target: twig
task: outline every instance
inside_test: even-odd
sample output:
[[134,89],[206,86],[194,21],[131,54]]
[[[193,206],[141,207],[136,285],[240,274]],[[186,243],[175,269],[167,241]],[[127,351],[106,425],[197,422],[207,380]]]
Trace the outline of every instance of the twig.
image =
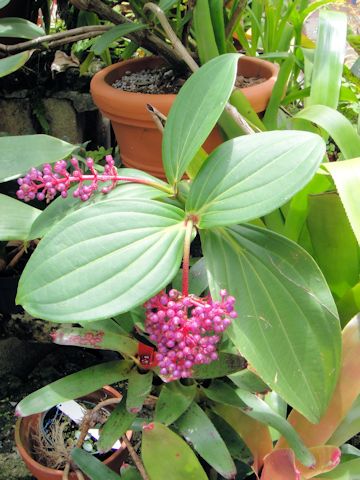
[[[127,34],[127,37],[131,40],[155,54],[163,56],[167,61],[174,65],[177,69],[182,70],[184,69],[184,63],[181,57],[165,42],[147,30],[140,30]],[[70,0],[74,6],[81,10],[91,11],[97,13],[100,18],[110,21],[116,25],[121,24],[133,24],[130,20],[123,15],[117,12],[100,0]]]
[[255,133],[255,132],[248,123],[245,119],[238,111],[235,107],[228,102],[225,107],[225,111],[229,114],[240,127],[244,132],[246,134],[251,134]]
[[128,439],[126,435],[122,436],[122,440],[125,444],[128,449],[129,453],[137,468],[143,480],[149,480],[149,478],[147,474],[143,464],[141,460],[137,454],[131,443]]
[[149,2],[144,5],[144,9],[152,11],[156,16],[173,46],[175,51],[189,67],[191,71],[195,71],[199,68],[197,64],[181,42],[173,30],[168,21],[162,9],[157,5],[153,3]]
[[163,133],[165,124],[167,117],[163,115],[163,114],[150,104],[147,104],[146,107],[149,112],[150,113],[155,124],[160,133]]
[[[25,42],[21,42],[13,45],[0,44],[0,51],[9,55],[22,52],[40,46],[43,48],[49,48],[55,41],[59,42],[55,46],[73,42],[79,40],[77,39],[89,38],[100,35],[111,28],[111,26],[106,25],[100,26],[87,26],[73,29],[63,32],[38,37],[34,39]],[[51,44],[47,45],[48,41]]]
[[75,473],[78,479],[79,480],[85,480],[85,478],[81,471],[79,470],[75,470]]
[[70,464],[70,462],[67,462],[63,471],[62,478],[62,480],[69,480]]
[[245,7],[247,4],[247,0],[240,0],[238,5],[235,10],[231,18],[226,27],[225,33],[226,37],[227,38],[231,36],[236,25],[240,17],[243,12]]

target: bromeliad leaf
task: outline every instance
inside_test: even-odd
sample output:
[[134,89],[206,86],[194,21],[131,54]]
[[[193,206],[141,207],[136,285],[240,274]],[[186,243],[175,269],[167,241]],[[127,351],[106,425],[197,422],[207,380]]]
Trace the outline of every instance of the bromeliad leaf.
[[200,228],[207,228],[242,223],[269,213],[285,203],[311,179],[319,165],[325,152],[325,144],[320,136],[308,132],[286,131],[273,131],[244,136],[226,142],[216,149],[208,158],[195,179],[189,193],[186,205],[187,212],[200,218],[198,224]]
[[124,397],[121,402],[117,405],[111,413],[100,432],[100,437],[97,443],[97,447],[100,452],[106,452],[111,449],[115,442],[127,432],[130,428],[132,423],[136,416],[136,414],[128,412],[126,408],[126,401]]
[[114,473],[110,468],[105,465],[93,455],[88,453],[83,450],[79,448],[74,448],[71,453],[71,456],[74,462],[80,467],[81,471],[85,473],[91,480],[102,480],[106,478],[108,480],[121,480],[120,476]]
[[238,54],[225,54],[213,59],[190,77],[179,92],[169,114],[164,131],[162,151],[164,167],[168,181],[173,184],[180,180],[187,167],[206,139],[218,120],[233,89],[237,68]]
[[151,370],[143,374],[140,374],[137,369],[133,369],[129,377],[128,382],[128,388],[126,402],[126,407],[129,412],[134,413],[138,413],[142,408],[144,402],[147,396],[150,392],[152,387],[153,373]]
[[215,229],[202,232],[202,241],[209,278],[210,290],[215,297],[222,288],[226,288],[237,300],[236,308],[239,316],[229,329],[229,335],[236,346],[268,385],[311,421],[316,422],[327,407],[336,384],[340,364],[341,342],[339,322],[334,301],[319,268],[308,254],[296,244],[277,234],[250,225]]
[[26,416],[45,411],[62,402],[75,399],[97,390],[107,384],[111,384],[128,378],[133,362],[123,360],[121,361],[112,361],[94,366],[75,373],[56,381],[32,393],[23,399],[16,407],[16,416]]
[[194,399],[196,392],[196,386],[195,384],[187,386],[182,385],[179,381],[174,381],[163,385],[155,409],[155,420],[167,426],[176,421],[187,409]]
[[61,220],[43,239],[28,263],[20,280],[17,301],[30,313],[41,318],[61,322],[85,322],[104,319],[129,310],[142,303],[165,287],[175,275],[181,262],[184,233],[184,212],[176,207],[154,201],[126,200],[119,202],[115,200],[93,205],[77,211]]

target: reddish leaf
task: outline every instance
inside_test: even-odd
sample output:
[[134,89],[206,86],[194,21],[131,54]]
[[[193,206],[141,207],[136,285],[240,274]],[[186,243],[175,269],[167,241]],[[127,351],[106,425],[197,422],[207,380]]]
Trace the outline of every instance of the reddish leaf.
[[294,452],[290,449],[279,449],[275,450],[265,457],[264,462],[264,467],[261,476],[261,480],[300,480],[302,479],[300,471],[297,468],[295,464],[295,457]]
[[298,462],[296,462],[296,467],[300,472],[304,479],[309,479],[314,477],[320,474],[325,473],[332,470],[339,464],[341,456],[341,452],[339,448],[328,445],[323,446],[319,446],[310,448],[311,453],[313,454],[316,460],[315,466],[309,468],[304,466]]

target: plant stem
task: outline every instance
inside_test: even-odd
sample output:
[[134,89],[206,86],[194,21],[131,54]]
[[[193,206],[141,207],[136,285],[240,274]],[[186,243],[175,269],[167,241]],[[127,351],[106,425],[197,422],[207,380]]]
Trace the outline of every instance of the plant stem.
[[129,453],[137,468],[143,480],[149,480],[149,478],[147,474],[143,464],[141,460],[137,454],[131,443],[126,436],[125,434],[122,438],[122,439],[128,449]]
[[189,277],[190,255],[190,248],[192,233],[193,226],[193,222],[190,218],[186,222],[186,229],[184,241],[183,259],[182,288],[182,294],[187,297],[189,293]]
[[246,0],[240,0],[238,5],[235,10],[231,18],[226,27],[226,31],[225,33],[227,38],[231,37],[232,34],[234,29],[235,28],[237,23],[247,4]]

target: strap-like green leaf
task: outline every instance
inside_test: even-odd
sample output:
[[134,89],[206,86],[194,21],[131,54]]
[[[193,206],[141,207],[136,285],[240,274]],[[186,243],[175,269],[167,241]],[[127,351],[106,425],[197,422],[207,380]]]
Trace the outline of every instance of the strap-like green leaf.
[[109,30],[103,34],[98,38],[96,40],[92,46],[91,49],[95,54],[100,55],[105,50],[115,41],[130,33],[144,29],[147,26],[142,24],[136,23],[127,23],[125,24],[117,25]]
[[178,94],[169,114],[164,131],[162,152],[164,167],[168,181],[172,184],[180,180],[187,167],[206,139],[215,125],[229,98],[234,84],[237,68],[238,54],[226,54],[215,58],[202,67],[188,79]]
[[181,262],[185,229],[182,210],[156,201],[124,200],[113,200],[92,205],[68,215],[45,235],[27,265],[20,280],[17,301],[30,313],[38,317],[59,322],[85,322],[104,319],[129,310],[142,303],[165,287],[175,275]]
[[196,392],[196,385],[184,386],[179,381],[175,381],[168,384],[163,384],[155,410],[155,420],[167,426],[175,422],[187,409],[193,400]]
[[307,120],[316,124],[325,130],[330,135],[341,151],[346,159],[349,159],[360,156],[360,137],[353,126],[348,119],[339,112],[329,107],[322,105],[313,105],[302,110],[296,114],[294,118],[299,118]]
[[199,455],[221,475],[227,479],[233,479],[236,474],[236,467],[224,442],[212,422],[206,414],[196,403],[192,403],[188,409],[176,422],[176,427],[184,438],[191,443],[193,447]]
[[[75,148],[75,146],[56,138],[46,135],[40,134],[38,135],[26,135],[18,136],[0,137],[0,149],[1,153],[0,166],[0,182],[4,182],[18,177],[23,174],[27,173],[30,168],[39,166],[45,163],[52,163],[67,157]],[[7,59],[0,60],[1,62]],[[1,63],[0,64],[0,72],[1,70]]]
[[114,408],[106,422],[102,428],[100,432],[100,437],[97,443],[97,447],[100,452],[106,452],[111,449],[115,442],[127,432],[130,428],[132,423],[136,416],[136,414],[128,412],[126,408],[126,400],[123,398],[121,402]]
[[357,193],[360,177],[360,157],[340,162],[333,162],[324,164],[324,166],[329,172],[333,178],[339,194],[352,228],[360,245],[360,224],[359,205]]
[[226,288],[237,300],[236,307],[239,317],[233,321],[228,333],[235,344],[265,382],[291,405],[312,421],[317,421],[328,405],[335,386],[340,366],[341,342],[339,321],[333,299],[319,268],[308,254],[294,243],[281,236],[254,226],[247,225],[230,228],[216,229],[202,232],[202,242],[209,276],[211,293],[216,297],[221,288]]
[[154,422],[144,429],[142,439],[142,459],[146,470],[151,480],[169,479],[174,480],[207,480],[207,476],[193,451],[184,440],[167,427],[157,422]]
[[308,132],[288,131],[273,131],[260,133],[241,137],[231,140],[221,145],[210,155],[192,184],[186,204],[187,211],[200,218],[198,224],[200,228],[208,228],[245,222],[266,214],[281,206],[308,182],[317,170],[325,152],[325,144],[320,136]]
[[71,456],[74,462],[80,467],[81,471],[85,473],[91,480],[121,480],[121,477],[115,473],[108,467],[99,460],[92,455],[86,452],[82,449],[74,448],[71,453]]
[[93,366],[58,380],[32,393],[19,402],[16,408],[16,412],[18,416],[26,416],[45,411],[62,402],[78,398],[95,391],[107,384],[111,384],[128,378],[133,362],[124,360],[120,361],[113,361]]
[[[41,210],[35,208],[22,202],[0,193],[0,211],[3,213],[0,217],[0,239],[4,241],[7,240],[23,240],[28,239],[29,232],[33,223],[37,217],[41,214]],[[35,238],[34,236],[29,238]]]
[[134,413],[138,413],[142,408],[144,402],[147,396],[150,392],[152,387],[153,374],[152,370],[142,374],[137,371],[137,369],[133,369],[129,377],[128,382],[128,388],[126,400],[126,407],[129,412]]

